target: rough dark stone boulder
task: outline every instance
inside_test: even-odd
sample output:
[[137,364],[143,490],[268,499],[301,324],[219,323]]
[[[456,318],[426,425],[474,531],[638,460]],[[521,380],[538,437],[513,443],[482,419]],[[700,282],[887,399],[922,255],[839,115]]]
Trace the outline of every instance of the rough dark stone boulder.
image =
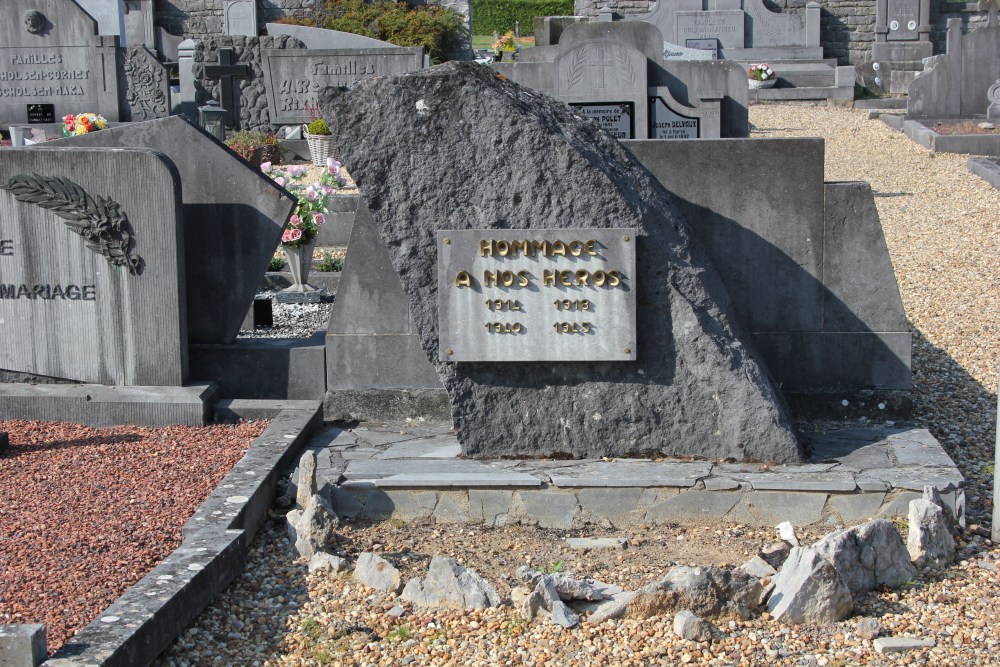
[[[656,453],[795,463],[802,457],[784,402],[741,331],[723,284],[676,208],[675,199],[617,141],[558,101],[519,86],[475,63],[449,63],[417,73],[364,80],[348,91],[329,89],[320,97],[323,114],[334,129],[340,155],[358,183],[410,301],[410,310],[424,349],[449,393],[455,426],[466,456],[570,455],[576,457],[620,456]],[[633,362],[491,363],[446,363],[438,361],[436,229],[587,228],[637,228],[637,360]]]

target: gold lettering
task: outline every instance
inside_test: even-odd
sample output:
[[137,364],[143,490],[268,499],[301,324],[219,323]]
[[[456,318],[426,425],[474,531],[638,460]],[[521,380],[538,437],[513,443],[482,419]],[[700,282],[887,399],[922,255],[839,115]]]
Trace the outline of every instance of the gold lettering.
[[585,270],[578,270],[576,273],[576,284],[585,286],[589,284],[590,273]]
[[571,271],[559,271],[559,281],[562,286],[570,287],[573,286],[573,275]]
[[596,271],[593,275],[594,285],[598,287],[602,287],[606,282],[607,276],[604,271]]
[[495,242],[497,252],[500,256],[504,257],[508,255],[510,251],[510,246],[508,242],[500,240]]
[[457,275],[455,281],[455,287],[472,287],[472,280],[470,274],[466,271],[460,271]]
[[572,240],[568,245],[569,253],[575,257],[580,256],[583,248],[582,247],[583,245],[581,241],[577,240]]
[[496,286],[498,283],[498,271],[484,271],[484,286],[488,287],[492,286]]
[[543,272],[543,286],[551,286],[555,287],[556,285],[557,272],[553,270],[545,269]]
[[485,256],[493,254],[493,244],[492,240],[480,240],[480,256]]
[[521,241],[512,241],[511,244],[512,254],[516,255],[519,249],[523,256],[528,254],[529,243],[526,239]]
[[566,256],[566,246],[564,242],[559,240],[557,240],[552,243],[550,251],[551,255],[556,256]]
[[595,256],[598,254],[595,248],[596,244],[596,240],[588,240],[585,244],[585,251],[588,255]]
[[608,271],[608,285],[611,287],[615,287],[619,286],[621,282],[620,277],[621,276],[620,272],[616,270]]
[[517,272],[518,280],[518,285],[521,287],[527,287],[530,283],[530,274],[527,270],[522,270]]
[[509,271],[504,271],[501,275],[501,279],[503,286],[509,287],[513,284],[515,277],[513,273]]
[[542,256],[546,256],[548,253],[548,242],[543,240],[544,241],[537,241],[533,240],[531,243],[531,253],[533,257],[536,253]]

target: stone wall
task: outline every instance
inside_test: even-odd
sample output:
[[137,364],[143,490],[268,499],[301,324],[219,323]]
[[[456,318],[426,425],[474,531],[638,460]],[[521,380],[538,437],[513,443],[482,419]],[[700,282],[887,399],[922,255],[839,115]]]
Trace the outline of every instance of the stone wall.
[[[824,57],[837,59],[839,65],[857,65],[871,60],[871,47],[875,40],[876,0],[819,0],[821,5],[821,44],[824,48]],[[973,9],[977,3],[965,4],[931,0],[932,39],[935,54],[945,52],[946,23],[949,18],[961,17],[967,29],[974,26],[985,17],[984,13]],[[596,16],[601,9],[609,9],[621,15],[640,15],[652,11],[656,3],[649,0],[575,0],[575,13],[582,16]],[[809,0],[766,0],[773,10],[802,10]]]
[[204,70],[205,65],[217,63],[219,48],[232,48],[234,52],[234,62],[250,64],[250,76],[238,79],[240,92],[239,111],[240,118],[239,127],[246,130],[273,133],[277,131],[277,126],[271,124],[266,92],[261,49],[304,48],[299,40],[286,36],[268,37],[217,36],[212,38],[198,40],[193,59],[194,63],[193,71],[196,82],[196,100],[199,105],[211,98],[221,99],[219,80],[205,77]]
[[[196,39],[220,35],[223,31],[223,0],[160,0],[156,2],[155,23],[173,34]],[[322,0],[265,0],[258,3],[258,19],[263,30],[263,23],[275,21],[285,15],[301,15],[306,13]]]

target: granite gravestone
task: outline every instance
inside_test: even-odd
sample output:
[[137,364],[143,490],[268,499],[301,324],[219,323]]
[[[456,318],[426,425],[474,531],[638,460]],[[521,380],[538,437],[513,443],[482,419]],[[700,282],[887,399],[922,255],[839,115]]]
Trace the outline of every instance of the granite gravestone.
[[353,49],[396,48],[396,46],[388,42],[352,33],[298,25],[278,23],[270,23],[266,24],[268,36],[286,36],[293,37],[303,43],[306,48],[311,50],[334,49]]
[[59,142],[80,146],[123,147],[148,147],[167,155],[177,167],[181,177],[184,221],[186,283],[191,287],[187,290],[188,335],[192,343],[229,343],[234,340],[280,238],[284,224],[294,208],[295,200],[290,194],[239,158],[216,139],[182,116],[172,117],[126,125],[63,140]]
[[226,0],[224,8],[224,33],[228,35],[239,35],[255,37],[258,35],[257,0]]
[[383,49],[324,49],[320,50],[276,49],[263,49],[264,73],[265,85],[272,123],[279,124],[305,123],[311,120],[306,105],[315,106],[318,102],[318,94],[328,86],[345,86],[366,78],[416,71],[424,67],[423,47],[394,47]]
[[10,0],[3,5],[8,20],[0,23],[0,118],[6,123],[23,123],[28,121],[28,105],[53,105],[55,118],[89,111],[99,113],[112,122],[119,119],[117,56],[114,37],[97,37],[97,24],[78,4],[60,0]]
[[[788,462],[800,461],[801,455],[784,403],[739,328],[723,285],[677,211],[673,198],[609,135],[556,100],[519,86],[474,63],[450,63],[422,72],[360,81],[349,91],[328,89],[320,102],[325,117],[338,119],[338,147],[355,177],[409,301],[409,310],[425,356],[433,363],[450,397],[453,419],[464,453],[473,456],[569,455],[579,457],[668,454]],[[630,283],[636,298],[635,360],[623,360],[617,353],[599,361],[442,362],[439,321],[441,301],[451,298],[438,284],[438,230],[457,230],[518,239],[537,232],[584,240],[590,229],[635,229],[636,272]],[[566,300],[585,300],[588,291],[575,271],[584,270],[568,256],[559,270],[573,272]],[[491,318],[484,305],[467,313],[467,328],[482,328]],[[580,324],[586,319],[573,310],[564,321]],[[531,287],[510,285],[510,300]],[[420,170],[409,167],[413,155],[421,156]],[[550,336],[581,335],[552,330]]]
[[182,385],[187,373],[187,348],[183,241],[178,174],[169,160],[152,150],[52,149],[10,149],[0,161],[0,318],[9,333],[0,340],[0,369],[106,385]]

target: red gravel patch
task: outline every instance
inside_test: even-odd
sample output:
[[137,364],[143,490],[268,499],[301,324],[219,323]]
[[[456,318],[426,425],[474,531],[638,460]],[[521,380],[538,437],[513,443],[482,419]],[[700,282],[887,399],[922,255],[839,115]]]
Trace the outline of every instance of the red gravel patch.
[[0,623],[45,623],[49,651],[53,653],[179,545],[183,525],[267,426],[267,422],[248,422],[233,426],[145,428],[126,426],[100,429],[65,423],[11,420],[0,420],[0,430],[10,433],[10,449],[0,457]]

